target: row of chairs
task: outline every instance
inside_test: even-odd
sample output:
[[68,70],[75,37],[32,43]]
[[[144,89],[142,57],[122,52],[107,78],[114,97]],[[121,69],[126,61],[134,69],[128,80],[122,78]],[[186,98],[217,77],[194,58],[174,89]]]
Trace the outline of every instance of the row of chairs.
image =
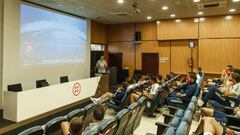
[[141,118],[145,109],[147,100],[145,97],[141,97],[138,101],[128,106],[128,108],[126,108],[118,112],[116,116],[113,118],[108,119],[104,121],[97,127],[83,133],[81,134],[84,135],[126,135],[133,134],[134,130],[140,125]]
[[45,124],[41,126],[40,125],[36,126],[33,127],[25,130],[18,134],[19,135],[53,135],[57,135],[62,134],[61,125],[62,122],[65,121],[69,121],[74,117],[83,117],[84,121],[83,122],[83,126],[85,127],[89,125],[89,124],[92,120],[92,113],[95,105],[96,104],[92,103],[83,108],[74,110],[66,115],[64,116],[60,116],[53,119],[49,121]]
[[200,93],[202,87],[202,83],[204,76],[204,74],[203,74],[196,90],[193,97],[192,97],[191,101],[188,106],[186,110],[181,109],[176,107],[170,106],[168,106],[169,110],[169,114],[165,113],[163,114],[164,118],[164,123],[158,122],[154,123],[157,125],[157,135],[163,135],[161,134],[168,135],[188,135],[190,130],[192,119],[193,121],[193,116],[195,112],[197,107],[197,103],[198,97]]

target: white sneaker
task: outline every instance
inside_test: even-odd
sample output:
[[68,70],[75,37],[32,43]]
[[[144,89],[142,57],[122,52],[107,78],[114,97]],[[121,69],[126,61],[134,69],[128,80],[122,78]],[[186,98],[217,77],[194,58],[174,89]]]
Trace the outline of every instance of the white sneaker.
[[199,99],[197,105],[200,107],[202,107],[204,103],[201,99]]
[[98,100],[99,99],[95,98],[90,97],[91,101],[96,104],[98,104]]

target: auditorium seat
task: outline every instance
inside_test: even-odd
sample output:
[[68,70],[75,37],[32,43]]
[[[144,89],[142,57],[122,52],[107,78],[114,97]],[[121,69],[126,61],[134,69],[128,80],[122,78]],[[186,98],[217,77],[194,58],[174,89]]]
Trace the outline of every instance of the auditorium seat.
[[186,121],[182,121],[176,131],[175,135],[188,135],[189,134],[189,130],[191,125],[187,122]]
[[40,126],[34,126],[34,127],[27,129],[18,134],[19,135],[43,135],[44,131],[42,127]]
[[123,109],[124,107],[128,106],[128,105],[130,101],[130,97],[131,91],[130,90],[132,89],[127,89],[122,99],[120,100],[122,101],[117,101],[111,100],[106,104],[111,107],[116,111],[119,111]]
[[117,121],[118,125],[117,126],[117,130],[115,135],[124,135],[124,132],[123,132],[125,128],[126,127],[130,117],[129,116],[129,110],[128,109],[124,109],[120,111],[120,113],[119,111],[115,117]]
[[140,103],[140,108],[141,108],[136,118],[136,120],[134,124],[134,129],[132,130],[135,130],[140,124],[142,116],[147,104],[147,98],[145,97],[141,97],[138,101],[139,105]]
[[128,107],[128,109],[130,112],[130,118],[128,123],[125,129],[124,134],[125,135],[129,135],[133,133],[134,124],[137,116],[140,110],[140,104],[137,102],[133,103]]
[[85,129],[89,124],[90,122],[91,124],[92,120],[93,115],[92,115],[95,104],[93,103],[90,104],[85,107],[84,108],[84,120],[83,123]]
[[117,122],[115,118],[112,118],[108,119],[102,122],[98,127],[98,131],[100,135],[115,135],[117,128]]
[[73,117],[80,117],[84,116],[84,109],[78,109],[74,110],[71,112],[67,114],[67,120],[70,122]]
[[98,135],[98,128],[92,128],[92,129],[82,132],[82,135]]
[[45,126],[44,131],[45,135],[57,135],[62,134],[61,123],[64,121],[66,121],[66,118],[63,116],[59,116],[61,117],[57,117],[51,120],[45,124]]

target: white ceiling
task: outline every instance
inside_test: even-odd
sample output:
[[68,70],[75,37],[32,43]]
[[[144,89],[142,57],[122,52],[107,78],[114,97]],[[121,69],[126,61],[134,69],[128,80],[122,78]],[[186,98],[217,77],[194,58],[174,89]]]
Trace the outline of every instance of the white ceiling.
[[[240,2],[235,3],[230,0],[202,0],[198,3],[194,3],[193,0],[124,0],[124,4],[118,4],[116,0],[24,0],[34,3],[55,9],[56,9],[73,14],[98,21],[106,24],[119,23],[142,22],[150,21],[145,19],[148,16],[152,16],[151,22],[152,20],[172,19],[169,14],[176,14],[176,19],[178,18],[201,17],[197,14],[200,10],[204,13],[202,16],[210,16],[232,14],[240,14]],[[199,9],[197,5],[198,4],[217,2],[221,1],[226,3],[226,5],[222,7],[217,7],[205,9]],[[139,14],[135,14],[134,9],[133,11],[132,3],[137,1],[139,4],[139,8],[141,12]],[[116,15],[115,12],[123,12],[128,15],[122,16]],[[161,8],[163,6],[167,6],[170,8],[164,12]],[[230,13],[228,10],[232,8],[236,9],[235,13]]]

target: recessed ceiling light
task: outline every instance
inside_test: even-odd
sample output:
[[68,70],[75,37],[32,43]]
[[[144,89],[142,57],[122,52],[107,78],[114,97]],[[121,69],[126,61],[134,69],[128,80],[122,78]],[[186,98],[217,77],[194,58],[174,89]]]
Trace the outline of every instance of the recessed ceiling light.
[[169,8],[167,6],[163,6],[162,9],[163,10],[167,10]]
[[239,2],[240,0],[231,0],[234,2]]
[[205,21],[205,18],[202,17],[198,19],[201,21]]
[[200,2],[200,0],[193,0],[193,2]]
[[170,17],[175,17],[176,15],[175,14],[171,14]]
[[151,16],[147,16],[148,21],[149,20],[153,18]]
[[181,22],[181,20],[179,19],[174,20],[177,22]]
[[229,20],[233,18],[231,15],[229,15],[225,17],[228,21]]
[[229,9],[229,12],[235,12],[237,10],[235,9]]
[[124,3],[124,0],[118,0],[116,1],[120,4]]
[[198,15],[203,15],[203,12],[198,12]]

